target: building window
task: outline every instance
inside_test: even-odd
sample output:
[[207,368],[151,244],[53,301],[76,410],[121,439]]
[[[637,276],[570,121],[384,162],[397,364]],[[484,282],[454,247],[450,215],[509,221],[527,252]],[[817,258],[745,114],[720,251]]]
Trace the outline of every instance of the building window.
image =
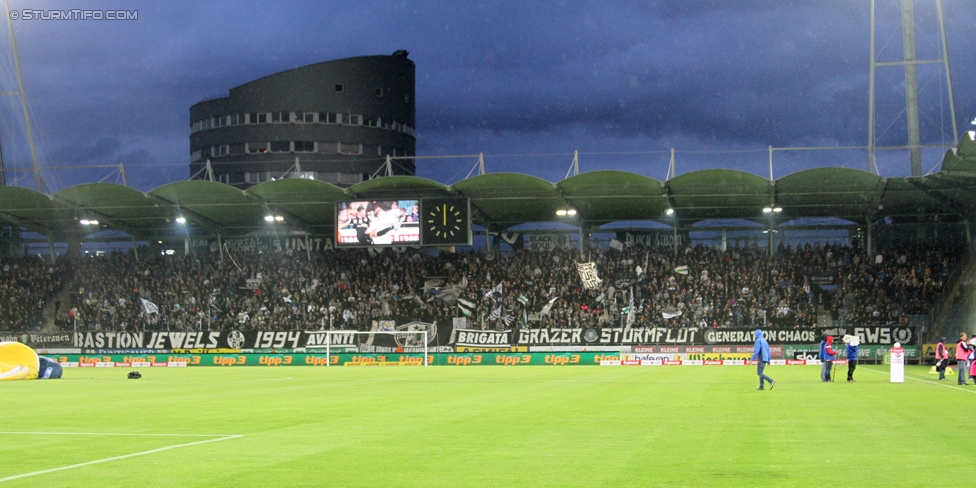
[[245,114],[236,114],[230,116],[230,125],[241,125],[246,124],[246,118]]
[[245,182],[253,184],[261,183],[269,181],[269,172],[245,172]]
[[263,143],[247,143],[247,152],[251,154],[260,153],[268,153],[267,143],[265,142]]
[[228,145],[221,145],[219,146],[213,146],[211,153],[214,157],[227,156],[229,149]]
[[358,155],[362,154],[362,145],[353,143],[339,143],[339,153],[346,155]]
[[411,100],[410,95],[406,94],[404,96],[404,103],[406,104],[410,104],[411,102]]
[[199,149],[195,151],[191,152],[191,161],[197,161],[201,159],[202,159],[202,153]]
[[352,125],[362,125],[362,121],[363,119],[362,115],[356,115],[350,114],[349,116],[348,114],[348,119],[347,124]]
[[338,154],[337,143],[333,142],[317,142],[317,149],[319,153],[332,154]]
[[291,116],[290,112],[272,112],[272,123],[287,123],[291,121]]
[[208,118],[206,119],[201,120],[201,130],[206,130],[211,128],[212,126],[212,119]]
[[311,141],[294,141],[294,152],[315,152],[315,143]]
[[268,113],[250,113],[250,124],[263,124],[268,122]]
[[270,152],[277,153],[290,152],[291,148],[291,141],[272,141],[270,144]]
[[302,114],[301,118],[301,122],[306,123],[313,123],[317,120],[315,120],[316,114],[312,112],[306,112]]
[[230,174],[226,173],[222,174],[215,175],[216,179],[217,182],[226,184],[230,184]]
[[343,84],[335,84],[335,92],[338,93],[342,93],[344,92],[344,88]]
[[223,127],[227,125],[227,121],[228,117],[224,116],[219,116],[221,117],[216,117],[214,120],[214,127]]
[[241,143],[237,143],[239,144],[230,144],[229,147],[229,154],[244,154],[245,152],[245,145]]
[[383,88],[376,88],[375,91],[376,96],[379,98],[383,98],[384,96],[384,92]]

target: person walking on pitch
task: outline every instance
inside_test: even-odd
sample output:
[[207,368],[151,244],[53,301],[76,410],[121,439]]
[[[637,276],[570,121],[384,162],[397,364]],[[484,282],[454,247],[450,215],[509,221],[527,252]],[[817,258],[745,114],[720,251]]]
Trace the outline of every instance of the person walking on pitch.
[[844,336],[846,344],[846,356],[848,363],[847,382],[854,382],[853,373],[857,366],[860,339],[858,335]]
[[754,333],[755,338],[754,353],[750,360],[757,360],[757,375],[759,376],[760,386],[757,390],[764,390],[764,383],[769,381],[769,389],[772,390],[775,385],[776,381],[764,374],[764,370],[770,359],[770,350],[769,345],[761,329],[757,329]]

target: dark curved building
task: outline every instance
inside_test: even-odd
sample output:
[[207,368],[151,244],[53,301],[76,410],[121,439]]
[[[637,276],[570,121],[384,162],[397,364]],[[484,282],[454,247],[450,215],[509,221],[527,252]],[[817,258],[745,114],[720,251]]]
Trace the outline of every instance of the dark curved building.
[[[209,159],[216,180],[242,188],[279,178],[310,178],[346,186],[368,179],[385,165],[386,156],[415,156],[415,64],[409,59],[407,51],[398,51],[392,55],[347,58],[310,65],[267,76],[231,89],[228,97],[201,101],[190,108],[191,178],[204,179],[208,176],[204,170]],[[393,160],[393,174],[415,175],[414,160]]]

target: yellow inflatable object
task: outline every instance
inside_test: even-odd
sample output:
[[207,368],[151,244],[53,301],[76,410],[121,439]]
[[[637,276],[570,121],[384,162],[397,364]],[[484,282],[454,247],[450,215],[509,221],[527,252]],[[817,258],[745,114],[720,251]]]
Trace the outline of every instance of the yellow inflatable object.
[[38,374],[39,364],[38,357],[35,351],[26,345],[16,342],[0,342],[0,381],[7,380],[32,379],[36,379]]

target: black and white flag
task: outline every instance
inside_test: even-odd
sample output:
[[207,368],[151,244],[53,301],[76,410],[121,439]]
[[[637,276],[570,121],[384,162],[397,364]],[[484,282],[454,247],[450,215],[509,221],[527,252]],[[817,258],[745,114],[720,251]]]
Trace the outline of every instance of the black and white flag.
[[596,264],[593,262],[589,262],[581,263],[577,262],[576,264],[580,278],[585,289],[595,289],[599,287],[602,281],[597,275]]
[[503,283],[500,283],[494,287],[487,293],[485,295],[486,298],[489,298],[495,301],[499,300],[503,298]]
[[560,297],[556,296],[551,299],[542,309],[540,313],[541,317],[549,314],[553,305]]
[[476,305],[475,301],[465,297],[459,297],[457,300],[457,305],[461,313],[467,317],[471,317],[475,311]]

